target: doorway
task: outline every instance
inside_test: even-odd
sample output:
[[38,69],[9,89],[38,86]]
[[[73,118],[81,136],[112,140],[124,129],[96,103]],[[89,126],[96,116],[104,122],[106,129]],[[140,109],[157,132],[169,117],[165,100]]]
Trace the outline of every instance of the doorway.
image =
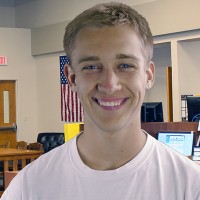
[[14,80],[0,80],[0,141],[9,141],[11,149],[12,148],[16,148],[17,127],[16,122],[16,81]]

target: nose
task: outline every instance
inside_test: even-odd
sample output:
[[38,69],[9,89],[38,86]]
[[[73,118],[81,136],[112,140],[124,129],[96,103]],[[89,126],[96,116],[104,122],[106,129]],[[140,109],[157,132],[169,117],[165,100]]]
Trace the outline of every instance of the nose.
[[117,91],[121,90],[121,86],[119,78],[115,73],[114,71],[110,70],[106,70],[103,72],[98,84],[98,90],[106,94],[112,94]]

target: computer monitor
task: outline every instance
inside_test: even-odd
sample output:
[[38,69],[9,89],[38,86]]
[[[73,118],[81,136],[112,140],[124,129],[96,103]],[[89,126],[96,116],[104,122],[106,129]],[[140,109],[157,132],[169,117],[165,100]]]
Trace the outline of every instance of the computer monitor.
[[164,121],[163,114],[163,109],[162,102],[144,102],[141,108],[141,122],[162,122]]
[[141,122],[146,122],[146,106],[143,102],[143,104],[141,108]]
[[189,96],[187,97],[187,101],[188,117],[188,121],[190,122],[199,121],[200,119],[200,96]]
[[186,156],[191,156],[193,152],[194,144],[194,134],[191,130],[191,132],[158,132],[158,140],[163,143],[170,147],[176,151]]

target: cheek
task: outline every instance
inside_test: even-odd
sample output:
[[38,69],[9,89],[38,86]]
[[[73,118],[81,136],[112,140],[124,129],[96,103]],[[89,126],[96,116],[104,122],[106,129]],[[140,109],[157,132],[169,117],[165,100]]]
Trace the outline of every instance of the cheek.
[[141,88],[141,89],[145,88],[146,83],[146,79],[144,74],[135,74],[135,75],[126,80],[129,86],[130,84],[131,86],[131,87],[136,89],[139,88],[137,89]]
[[84,78],[77,78],[76,82],[77,92],[80,100],[83,99],[84,96],[87,96],[90,91],[91,91],[92,83],[91,81],[87,80]]
[[93,75],[80,75],[82,76],[77,76],[76,80],[78,88],[82,88],[84,90],[88,90],[92,88],[98,81],[98,77]]

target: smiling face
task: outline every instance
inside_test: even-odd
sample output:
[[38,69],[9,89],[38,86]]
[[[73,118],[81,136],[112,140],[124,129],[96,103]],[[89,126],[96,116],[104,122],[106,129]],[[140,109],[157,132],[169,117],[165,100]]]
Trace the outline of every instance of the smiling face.
[[71,58],[71,67],[66,65],[65,72],[73,91],[76,91],[84,108],[85,115],[84,120],[86,125],[87,124],[95,126],[102,130],[110,132],[116,131],[133,123],[133,121],[140,124],[140,110],[144,97],[146,88],[150,88],[153,83],[154,66],[152,62],[147,64],[143,51],[143,47],[138,36],[130,26],[126,25],[120,25],[122,26],[102,27],[100,28],[90,27],[82,29],[77,36],[74,50],[73,50]]

